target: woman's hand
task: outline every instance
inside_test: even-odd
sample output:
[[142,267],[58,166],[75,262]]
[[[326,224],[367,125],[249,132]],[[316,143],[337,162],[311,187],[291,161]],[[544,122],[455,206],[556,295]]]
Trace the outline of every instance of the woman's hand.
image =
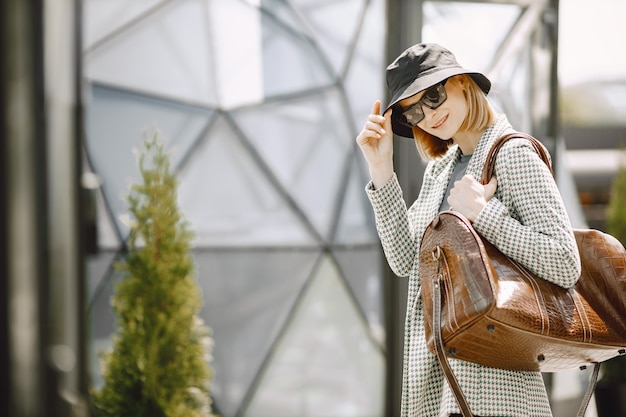
[[391,125],[391,109],[386,112],[384,116],[380,115],[381,102],[377,100],[374,104],[365,124],[362,130],[357,137],[356,141],[360,148],[369,166],[370,175],[375,188],[380,188],[386,184],[393,175],[393,135]]
[[475,221],[479,214],[496,192],[497,182],[495,175],[487,184],[483,185],[477,181],[470,175],[465,175],[461,180],[456,181],[447,200],[451,207],[472,222]]

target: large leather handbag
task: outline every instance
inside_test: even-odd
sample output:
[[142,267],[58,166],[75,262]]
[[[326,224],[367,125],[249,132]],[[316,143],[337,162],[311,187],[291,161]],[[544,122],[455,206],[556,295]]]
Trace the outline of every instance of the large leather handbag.
[[[447,211],[438,214],[424,232],[420,248],[420,273],[427,345],[437,356],[464,416],[473,415],[449,364],[448,357],[469,361],[490,367],[511,370],[552,372],[594,365],[591,380],[578,415],[583,416],[596,383],[600,363],[613,357],[626,354],[626,252],[620,241],[605,233],[594,229],[574,230],[582,265],[582,273],[575,287],[565,289],[536,276],[517,262],[503,254],[474,230],[470,222],[457,212]],[[525,138],[531,142],[542,159],[550,166],[545,148],[532,136],[517,132],[499,138],[491,149],[484,168],[482,182],[486,184],[492,175],[498,150],[510,138]]]

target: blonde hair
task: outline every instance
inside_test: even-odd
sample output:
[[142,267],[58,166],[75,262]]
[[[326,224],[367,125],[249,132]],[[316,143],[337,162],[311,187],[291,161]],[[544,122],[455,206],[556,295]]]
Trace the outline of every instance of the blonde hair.
[[[484,93],[472,78],[472,77],[466,74],[451,77],[450,80],[454,80],[464,87],[463,92],[467,102],[468,107],[468,111],[465,119],[461,125],[459,130],[470,131],[480,131],[484,130],[492,124],[495,118],[495,114]],[[454,142],[450,140],[443,140],[426,132],[415,125],[412,129],[417,149],[421,157],[425,160],[431,160],[443,156]]]

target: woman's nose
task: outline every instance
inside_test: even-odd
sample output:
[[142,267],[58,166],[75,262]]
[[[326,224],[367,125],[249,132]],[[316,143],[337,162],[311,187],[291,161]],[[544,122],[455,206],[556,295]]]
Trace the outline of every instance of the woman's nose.
[[422,105],[422,111],[424,114],[424,118],[426,119],[430,117],[432,117],[433,114],[436,114],[437,110],[438,109],[432,109],[429,107],[424,105],[423,107]]

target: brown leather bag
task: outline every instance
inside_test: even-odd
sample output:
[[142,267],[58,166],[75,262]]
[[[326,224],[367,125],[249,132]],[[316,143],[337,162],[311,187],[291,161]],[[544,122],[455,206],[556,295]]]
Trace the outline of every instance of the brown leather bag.
[[[471,416],[471,412],[447,360],[447,356],[491,367],[512,370],[552,372],[595,364],[594,371],[578,415],[583,415],[595,386],[600,362],[626,353],[626,252],[622,244],[612,236],[596,230],[574,230],[582,262],[582,273],[574,288],[565,289],[535,276],[521,265],[503,254],[474,230],[470,222],[457,212],[445,211],[436,216],[423,234],[420,250],[420,272],[427,344],[437,355],[464,416]],[[531,141],[541,158],[550,166],[546,151],[535,138],[521,133],[514,133],[499,138],[490,151],[483,173],[482,183],[487,183],[492,175],[498,150],[508,139],[522,137]]]

